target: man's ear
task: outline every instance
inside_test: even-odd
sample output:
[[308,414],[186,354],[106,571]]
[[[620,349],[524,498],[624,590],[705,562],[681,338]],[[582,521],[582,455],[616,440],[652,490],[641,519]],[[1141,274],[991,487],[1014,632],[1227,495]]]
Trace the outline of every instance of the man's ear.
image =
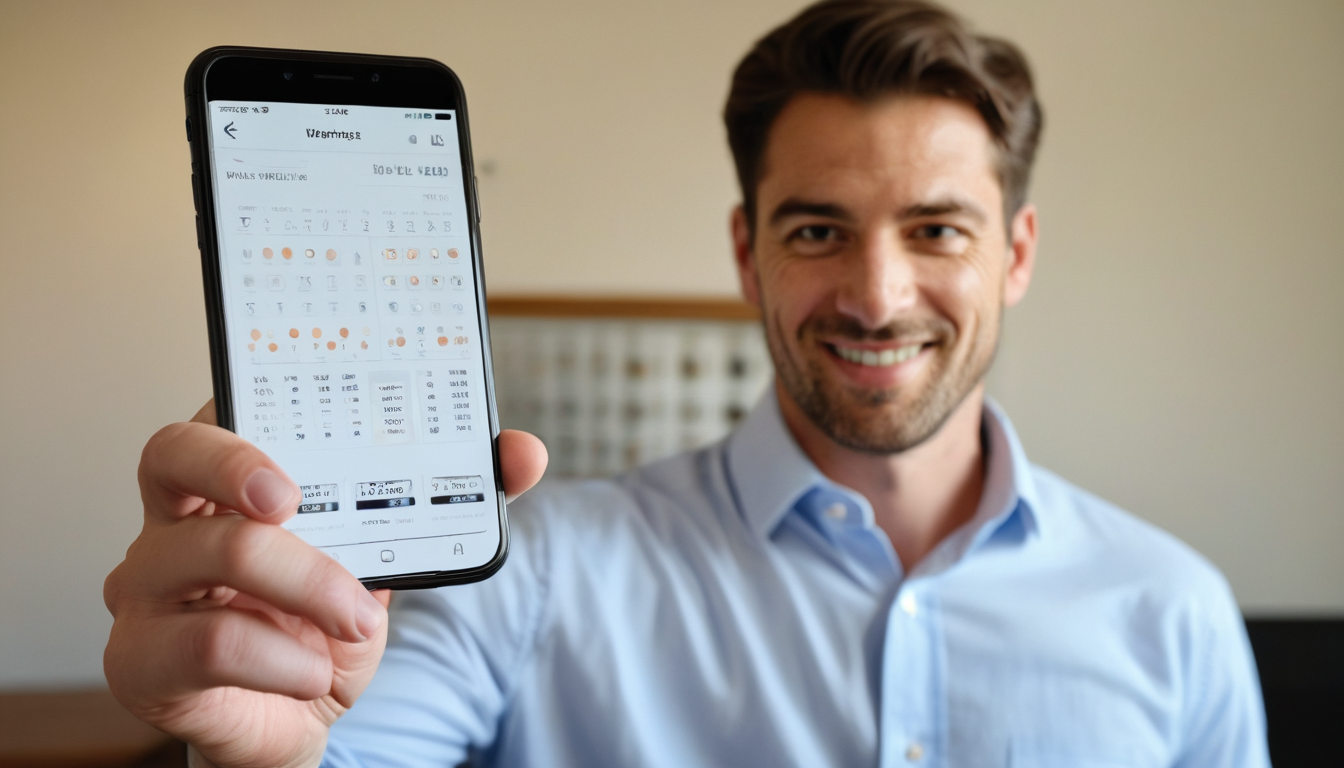
[[758,309],[760,308],[756,267],[752,244],[754,239],[742,205],[733,208],[730,219],[730,227],[735,259],[742,295],[745,301]]
[[1037,211],[1034,204],[1028,203],[1021,207],[1012,219],[1009,260],[1004,283],[1004,307],[1012,307],[1021,301],[1027,292],[1033,272],[1038,241],[1037,218]]

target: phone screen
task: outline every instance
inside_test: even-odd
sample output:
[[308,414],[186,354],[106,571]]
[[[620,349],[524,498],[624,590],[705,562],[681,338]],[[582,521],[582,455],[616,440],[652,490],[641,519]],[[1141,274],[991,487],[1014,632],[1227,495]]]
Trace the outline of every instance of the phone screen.
[[302,506],[285,527],[323,550],[361,579],[478,568],[495,559],[502,545],[501,512],[494,467],[478,280],[455,110],[275,102],[210,100],[207,127],[234,430],[269,454],[302,487]]

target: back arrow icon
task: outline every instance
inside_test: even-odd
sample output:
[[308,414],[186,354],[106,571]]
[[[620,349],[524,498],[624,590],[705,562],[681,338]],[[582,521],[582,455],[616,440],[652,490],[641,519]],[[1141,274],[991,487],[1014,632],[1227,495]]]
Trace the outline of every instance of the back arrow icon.
[[235,123],[231,122],[222,129],[232,139],[237,139],[233,132],[234,130],[233,126]]

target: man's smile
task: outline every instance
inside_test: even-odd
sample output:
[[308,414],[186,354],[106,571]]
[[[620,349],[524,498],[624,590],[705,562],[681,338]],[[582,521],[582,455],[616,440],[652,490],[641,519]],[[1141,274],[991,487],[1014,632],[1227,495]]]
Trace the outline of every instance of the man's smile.
[[842,378],[864,390],[885,390],[912,385],[933,360],[942,341],[938,339],[914,339],[908,338],[881,341],[845,339],[832,337],[817,340],[816,345]]
[[914,358],[927,346],[933,342],[866,343],[846,342],[822,342],[830,352],[848,362],[869,367],[890,367],[904,363]]

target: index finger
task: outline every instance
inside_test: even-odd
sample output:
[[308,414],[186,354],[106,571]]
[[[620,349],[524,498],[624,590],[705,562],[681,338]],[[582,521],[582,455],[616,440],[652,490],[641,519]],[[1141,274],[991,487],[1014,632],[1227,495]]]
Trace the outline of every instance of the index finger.
[[497,441],[504,489],[509,503],[531,488],[541,479],[548,462],[548,453],[543,443],[535,435],[517,430],[505,429],[500,431]]
[[201,509],[207,501],[266,523],[279,523],[296,513],[302,497],[299,488],[265,453],[242,437],[218,427],[194,421],[169,425],[155,434],[144,447],[138,474],[147,519],[177,519]]

